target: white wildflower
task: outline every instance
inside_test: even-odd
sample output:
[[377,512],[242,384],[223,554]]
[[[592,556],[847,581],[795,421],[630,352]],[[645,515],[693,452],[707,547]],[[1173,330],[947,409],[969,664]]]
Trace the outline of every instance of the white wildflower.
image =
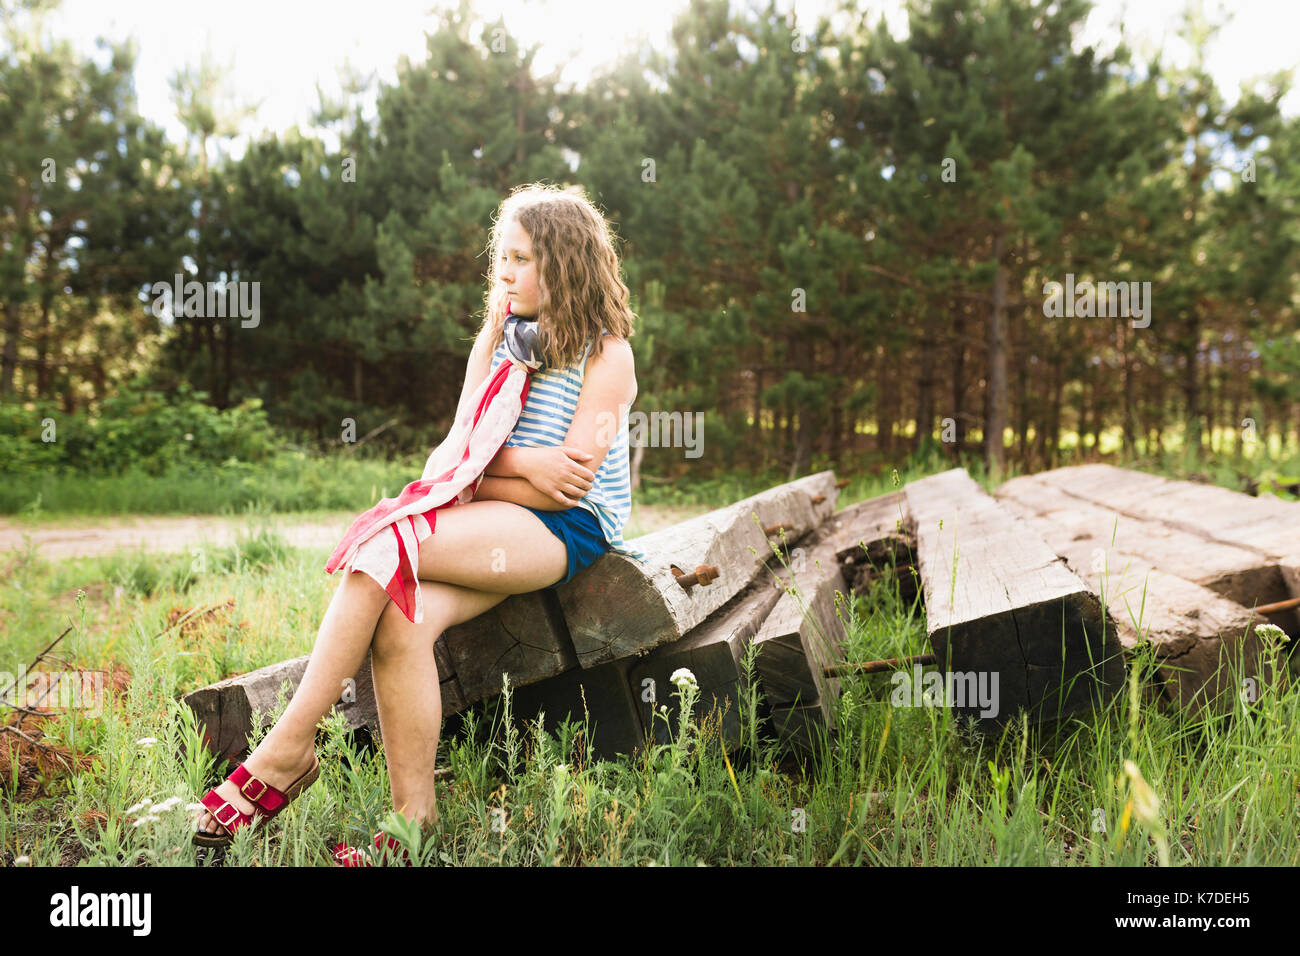
[[152,737],[144,737],[136,741],[137,745],[149,747],[157,743],[157,739]]
[[151,806],[152,802],[151,798],[144,798],[142,801],[127,809],[126,814],[134,814],[149,808]]
[[1290,638],[1283,629],[1273,624],[1261,624],[1255,626],[1254,630],[1257,637],[1266,642],[1270,640],[1275,640],[1281,642],[1288,642]]
[[155,813],[168,811],[173,808],[181,802],[179,797],[174,796],[158,804],[154,809]]
[[683,690],[685,685],[688,685],[695,689],[698,689],[698,683],[692,671],[687,668],[679,668],[673,672],[670,678],[670,682],[678,686],[679,690]]
[[25,855],[14,858],[14,867],[29,867],[31,864],[31,858]]

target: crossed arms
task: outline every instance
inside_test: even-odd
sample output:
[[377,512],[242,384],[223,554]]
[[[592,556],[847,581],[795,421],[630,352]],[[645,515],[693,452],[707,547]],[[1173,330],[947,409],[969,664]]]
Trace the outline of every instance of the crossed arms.
[[[586,492],[561,491],[565,473],[571,472],[574,462],[595,474],[617,435],[616,425],[622,412],[632,404],[637,392],[632,351],[627,342],[619,338],[605,342],[603,352],[589,359],[575,412],[562,447],[586,453],[589,457],[575,459],[550,447],[504,447],[488,466],[473,500],[504,500],[539,510],[560,511],[572,507]],[[490,370],[491,354],[480,336],[470,356],[460,402],[461,409]]]

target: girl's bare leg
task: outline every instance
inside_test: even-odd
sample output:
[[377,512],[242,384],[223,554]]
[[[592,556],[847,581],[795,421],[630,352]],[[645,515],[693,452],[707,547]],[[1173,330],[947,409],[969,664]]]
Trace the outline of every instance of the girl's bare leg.
[[[437,512],[435,532],[420,545],[418,567],[421,581],[459,585],[464,591],[487,592],[498,598],[467,617],[453,618],[478,600],[465,596],[449,614],[431,602],[424,605],[425,621],[443,622],[436,631],[410,624],[368,574],[346,572],[323,621],[302,681],[280,720],[244,762],[249,773],[282,791],[312,765],[316,724],[341,697],[344,680],[354,677],[373,641],[379,642],[382,621],[399,620],[403,626],[396,641],[384,640],[384,658],[394,658],[392,645],[408,642],[424,649],[419,677],[390,667],[381,678],[378,649],[373,649],[372,664],[378,702],[386,685],[390,701],[408,697],[437,698],[437,719],[433,721],[429,707],[413,723],[387,706],[388,722],[381,711],[381,730],[391,766],[396,753],[402,790],[393,797],[414,808],[422,797],[435,807],[432,772],[441,720],[441,703],[432,651],[434,639],[448,626],[478,615],[512,593],[526,593],[557,583],[568,569],[564,544],[532,513],[510,502],[485,499]],[[255,810],[232,783],[222,782],[216,793],[246,815]],[[198,818],[197,828],[217,833],[219,825],[205,809]],[[392,688],[394,673],[409,686],[406,692]],[[420,767],[413,776],[405,767]]]
[[442,722],[439,676],[433,651],[434,642],[446,628],[470,620],[506,599],[508,595],[475,590],[439,582],[420,582],[425,611],[423,622],[412,625],[391,601],[383,613],[373,642],[371,665],[394,808],[413,819],[437,822],[434,767]]
[[[478,616],[514,593],[527,593],[557,583],[568,569],[565,547],[535,515],[509,502],[483,501],[439,512],[434,534],[421,544],[419,565],[425,619],[419,624],[411,624],[391,602],[383,611],[372,647],[372,670],[394,807],[408,817],[433,822],[438,819],[434,772],[442,719],[439,679],[432,646],[445,629]],[[424,579],[441,568],[462,583]]]
[[[364,659],[389,596],[372,578],[361,572],[345,571],[323,620],[301,682],[281,717],[243,763],[250,774],[282,791],[310,768],[313,762],[316,724],[342,696],[345,681],[355,676]],[[253,814],[254,808],[233,783],[225,780],[217,789],[217,794],[245,814]],[[221,827],[206,809],[197,818],[196,829],[214,833]]]

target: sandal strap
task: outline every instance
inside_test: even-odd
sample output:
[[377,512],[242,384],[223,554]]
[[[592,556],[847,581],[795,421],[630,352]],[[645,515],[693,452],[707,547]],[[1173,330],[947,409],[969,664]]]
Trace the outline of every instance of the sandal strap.
[[363,850],[350,846],[345,843],[338,843],[333,849],[333,857],[336,863],[344,867],[371,867],[375,865]]
[[[208,810],[216,821],[232,836],[237,829],[252,822],[254,818],[245,814],[232,804],[225,800],[214,789],[208,791],[200,801]],[[222,815],[223,810],[230,811],[225,814],[225,820]]]
[[287,802],[284,793],[249,773],[242,763],[227,778],[238,787],[241,795],[268,817],[274,816]]

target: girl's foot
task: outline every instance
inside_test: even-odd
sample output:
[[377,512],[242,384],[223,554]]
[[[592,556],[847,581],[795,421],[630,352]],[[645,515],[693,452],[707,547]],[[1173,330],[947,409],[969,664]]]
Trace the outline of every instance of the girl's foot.
[[[373,847],[357,848],[341,842],[333,846],[332,851],[336,865],[347,867],[372,867],[378,865],[412,865],[408,851],[401,847],[397,840],[385,833],[381,832],[374,836]],[[438,835],[440,831],[438,814],[420,821],[420,829],[425,840]]]
[[[282,746],[268,735],[243,763],[248,773],[280,791],[285,789],[310,769],[315,758],[314,740],[309,740],[304,748],[293,745]],[[255,809],[254,804],[245,798],[234,783],[226,779],[216,789],[216,793],[242,813],[252,815]],[[205,807],[196,819],[195,832],[220,833],[223,828]]]

